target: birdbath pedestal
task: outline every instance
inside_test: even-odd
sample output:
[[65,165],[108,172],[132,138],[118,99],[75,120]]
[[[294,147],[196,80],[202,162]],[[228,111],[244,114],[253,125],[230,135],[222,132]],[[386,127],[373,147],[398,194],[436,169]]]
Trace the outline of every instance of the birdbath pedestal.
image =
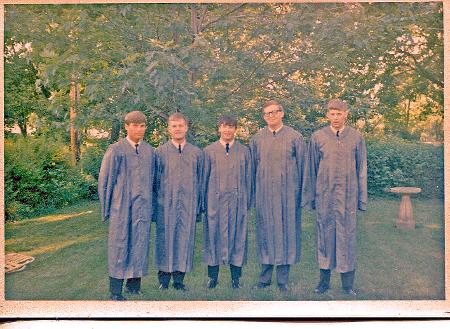
[[393,193],[401,194],[402,196],[399,212],[398,218],[396,223],[396,227],[401,228],[411,229],[415,228],[415,222],[413,216],[413,212],[412,205],[410,197],[410,194],[416,194],[421,192],[421,189],[416,187],[392,187],[389,191]]

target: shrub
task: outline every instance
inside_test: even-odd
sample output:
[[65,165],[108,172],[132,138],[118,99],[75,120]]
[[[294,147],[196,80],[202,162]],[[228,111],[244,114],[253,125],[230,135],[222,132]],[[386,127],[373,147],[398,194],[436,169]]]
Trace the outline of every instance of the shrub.
[[78,200],[90,197],[92,182],[75,167],[70,164],[69,148],[59,141],[44,137],[19,137],[5,140],[5,199],[6,219],[16,219],[33,215],[66,205]]
[[85,174],[90,176],[94,181],[98,181],[98,176],[100,169],[102,160],[107,148],[109,144],[107,141],[101,141],[99,143],[87,146],[82,152],[80,161],[82,169]]
[[444,194],[444,169],[443,146],[436,146],[415,142],[410,142],[399,139],[391,138],[383,139],[367,139],[367,146],[368,170],[368,189],[370,194],[374,195],[385,196],[387,188],[398,186],[410,186],[419,187],[423,190],[418,196],[425,197],[436,197],[443,198]]

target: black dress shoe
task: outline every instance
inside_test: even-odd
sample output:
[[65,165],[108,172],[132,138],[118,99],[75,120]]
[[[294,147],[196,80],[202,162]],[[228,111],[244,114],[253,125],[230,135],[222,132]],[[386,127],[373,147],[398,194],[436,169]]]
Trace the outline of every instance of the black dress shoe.
[[125,297],[120,294],[111,294],[110,297],[111,300],[118,301],[125,301],[126,299]]
[[165,290],[169,289],[168,288],[168,285],[160,284],[159,288],[158,289],[162,291]]
[[259,282],[252,287],[254,289],[263,289],[271,285],[271,283],[267,283]]
[[232,287],[233,289],[237,289],[241,288],[241,286],[239,280],[240,279],[234,279],[236,280],[232,280]]
[[320,284],[315,288],[314,292],[318,294],[322,294],[326,292],[329,288],[329,286],[324,285],[320,285]]
[[354,290],[350,288],[351,289],[343,289],[344,294],[352,296],[357,296],[357,294]]
[[184,284],[182,283],[174,283],[173,285],[174,289],[182,291],[188,291],[188,290]]
[[209,279],[207,286],[208,289],[213,289],[217,286],[218,282],[216,279]]
[[289,290],[286,284],[278,284],[278,287],[281,292],[287,292]]

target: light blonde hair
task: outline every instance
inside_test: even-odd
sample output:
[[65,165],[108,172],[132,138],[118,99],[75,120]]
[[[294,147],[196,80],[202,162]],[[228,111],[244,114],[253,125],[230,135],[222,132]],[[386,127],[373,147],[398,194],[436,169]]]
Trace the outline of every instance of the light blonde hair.
[[274,105],[278,106],[279,110],[283,111],[284,112],[283,106],[277,101],[275,100],[269,100],[271,101],[267,101],[263,104],[262,111],[263,113],[264,111],[264,109],[270,106]]
[[168,119],[168,123],[170,121],[175,121],[184,120],[185,124],[188,125],[188,121],[186,117],[180,112],[176,112],[172,114],[171,114]]

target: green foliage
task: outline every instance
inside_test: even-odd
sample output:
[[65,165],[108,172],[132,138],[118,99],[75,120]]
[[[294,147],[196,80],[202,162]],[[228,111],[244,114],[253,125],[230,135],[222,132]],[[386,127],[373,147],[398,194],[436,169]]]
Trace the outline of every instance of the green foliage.
[[94,180],[96,185],[98,180],[98,176],[100,169],[102,160],[108,146],[108,144],[104,141],[98,143],[84,148],[81,153],[81,157],[80,161],[81,167],[84,173],[89,176]]
[[5,141],[5,199],[6,219],[18,219],[70,204],[77,200],[90,197],[95,187],[95,181],[79,172],[78,168],[70,166],[70,156],[66,147],[61,142],[41,137],[18,138],[13,140],[9,139]]
[[[443,15],[442,2],[420,3],[344,3],[242,4],[131,4],[40,6],[6,5],[5,10],[5,44],[30,43],[33,50],[27,55],[37,68],[37,76],[53,96],[46,117],[62,123],[68,107],[68,87],[70,80],[81,83],[81,107],[78,112],[77,123],[79,127],[94,127],[110,130],[114,120],[120,120],[127,111],[134,109],[145,110],[151,122],[166,120],[170,112],[181,111],[192,120],[190,138],[201,145],[209,142],[215,131],[212,123],[223,113],[232,113],[247,121],[251,134],[258,128],[260,106],[267,99],[278,98],[292,114],[286,122],[308,134],[320,124],[326,99],[340,97],[347,100],[356,113],[352,120],[364,119],[366,132],[371,132],[377,125],[377,118],[383,116],[384,129],[395,135],[417,140],[424,128],[414,128],[431,117],[443,115]],[[405,103],[420,101],[415,105],[418,115],[404,109]]]
[[4,74],[5,84],[5,127],[12,128],[16,123],[20,127],[22,135],[26,135],[29,118],[32,113],[39,114],[43,114],[46,103],[43,93],[42,88],[39,84],[36,67],[29,61],[27,49],[23,46],[16,45],[19,50],[14,50],[12,44],[9,53],[5,59],[5,70]]
[[[82,174],[74,173],[70,184],[66,184],[70,167],[56,155],[57,162],[47,161],[56,154],[37,154],[21,141],[18,146],[25,153],[6,166],[24,187],[18,193],[15,179],[6,181],[8,214],[31,214],[35,207],[57,206],[78,198],[86,190],[73,187],[84,182],[89,186],[87,194],[95,194],[96,180],[105,145],[89,146],[87,131],[91,128],[112,132],[111,143],[119,135],[125,112],[138,109],[148,116],[147,140],[155,147],[167,139],[166,122],[168,115],[176,111],[182,112],[191,120],[188,140],[202,147],[217,139],[217,118],[226,113],[237,115],[244,131],[239,138],[246,142],[263,124],[259,109],[266,99],[279,99],[285,108],[285,122],[303,133],[306,138],[322,125],[326,101],[333,96],[347,100],[353,112],[351,119],[353,124],[360,119],[364,124],[364,132],[372,135],[385,133],[417,141],[425,131],[435,140],[443,140],[441,121],[435,119],[443,117],[443,5],[439,2],[417,3],[361,3],[169,4],[5,5],[5,124],[10,127],[18,123],[24,132],[31,119],[35,120],[36,134],[62,140],[68,145],[69,84],[75,82],[81,85],[80,105],[77,109],[76,124],[84,147],[81,162]],[[385,187],[396,185],[416,185],[422,187],[424,196],[442,195],[442,150],[433,152],[431,147],[410,146],[369,143],[369,181],[371,193],[382,194]],[[428,168],[437,173],[431,178]]]
[[393,138],[385,139],[369,139],[367,142],[368,176],[368,189],[370,194],[382,196],[387,194],[386,189],[391,187],[402,186],[420,187],[422,191],[418,196],[432,198],[443,198],[444,194],[444,163],[443,146],[435,146],[419,143],[415,143]]

